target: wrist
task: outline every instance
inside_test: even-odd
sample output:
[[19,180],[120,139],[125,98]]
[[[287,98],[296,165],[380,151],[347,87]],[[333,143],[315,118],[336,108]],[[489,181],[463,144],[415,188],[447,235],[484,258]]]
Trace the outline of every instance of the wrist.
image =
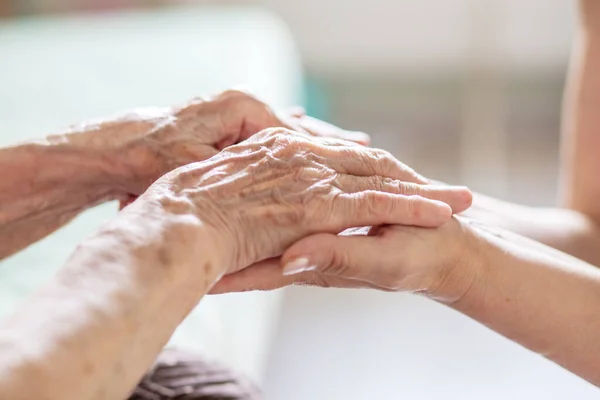
[[452,236],[454,241],[453,250],[448,253],[448,257],[443,264],[441,269],[436,271],[436,275],[428,289],[428,297],[447,305],[453,305],[465,301],[477,287],[480,281],[485,280],[485,262],[481,261],[483,254],[482,238],[476,229],[471,225],[471,221],[465,218],[455,217],[451,223],[455,225],[456,229]]
[[194,213],[187,210],[187,204],[183,204],[176,199],[168,201],[157,201],[146,193],[142,197],[121,212],[116,224],[121,236],[126,236],[125,242],[135,251],[147,260],[148,264],[165,273],[179,284],[189,285],[203,292],[207,291],[225,272],[223,253],[218,245],[218,238],[213,230],[209,227]]
[[64,133],[46,138],[46,143],[66,145],[101,163],[101,169],[111,190],[116,191],[121,195],[133,194],[138,195],[144,192],[165,170],[164,163],[160,156],[160,149],[155,142],[146,138],[158,129],[172,122],[172,110],[168,108],[148,108],[146,109],[137,109],[110,119],[91,121],[72,127]]
[[[197,162],[174,170],[165,175],[150,187],[140,198],[156,204],[168,213],[175,215],[184,215],[195,220],[200,225],[205,236],[210,238],[210,248],[214,258],[214,262],[222,273],[231,273],[256,261],[248,254],[254,254],[251,248],[246,248],[250,242],[243,234],[246,230],[240,226],[239,219],[223,212],[223,204],[230,200],[223,194],[210,187],[220,179],[212,173],[214,166],[211,162]],[[192,188],[189,183],[193,182]]]

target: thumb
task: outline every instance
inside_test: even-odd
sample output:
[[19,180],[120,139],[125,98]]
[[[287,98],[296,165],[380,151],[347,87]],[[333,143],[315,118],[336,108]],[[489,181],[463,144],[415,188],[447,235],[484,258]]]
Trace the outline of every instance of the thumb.
[[360,279],[376,260],[378,253],[378,239],[374,236],[340,236],[333,234],[319,233],[300,240],[290,247],[282,256],[283,275],[293,275],[309,271],[318,271],[319,273],[353,279]]

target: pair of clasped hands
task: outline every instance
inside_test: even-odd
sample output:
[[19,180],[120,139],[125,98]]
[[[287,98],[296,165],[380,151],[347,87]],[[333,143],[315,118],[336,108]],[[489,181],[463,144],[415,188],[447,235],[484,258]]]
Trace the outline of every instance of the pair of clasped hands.
[[[137,179],[127,191],[130,195],[123,205],[136,198],[132,205],[125,208],[124,213],[139,203],[159,204],[170,215],[193,214],[202,228],[210,231],[212,256],[221,273],[211,290],[212,294],[256,290],[270,290],[293,284],[417,292],[443,299],[455,296],[455,288],[449,287],[464,263],[465,223],[452,215],[462,212],[471,205],[472,195],[468,188],[433,184],[383,150],[367,147],[370,138],[363,133],[346,131],[305,115],[300,110],[278,115],[267,105],[243,91],[227,91],[211,99],[197,100],[173,109],[170,119],[144,138],[144,149],[137,148],[128,159],[139,160]],[[147,189],[138,182],[153,182]]]

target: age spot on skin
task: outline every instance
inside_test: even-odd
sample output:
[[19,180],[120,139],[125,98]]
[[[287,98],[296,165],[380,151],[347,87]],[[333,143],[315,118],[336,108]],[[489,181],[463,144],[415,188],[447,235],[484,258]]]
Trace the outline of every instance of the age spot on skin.
[[157,254],[157,259],[161,267],[165,268],[166,269],[170,269],[170,267],[173,261],[170,254],[169,250],[164,246],[162,246],[158,249]]

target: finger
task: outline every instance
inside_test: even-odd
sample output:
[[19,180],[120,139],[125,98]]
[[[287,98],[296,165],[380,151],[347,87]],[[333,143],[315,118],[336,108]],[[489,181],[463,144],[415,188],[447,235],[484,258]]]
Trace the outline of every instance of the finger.
[[302,122],[306,116],[304,108],[298,106],[290,108],[287,113],[277,113],[265,103],[257,98],[247,89],[238,89],[240,88],[226,91],[221,94],[215,99],[219,106],[222,116],[223,121],[225,121],[226,131],[239,132],[238,141],[244,140],[265,129],[281,127],[311,136],[334,137],[338,137],[343,138],[343,135],[336,135],[330,132],[342,130],[332,125],[327,124],[321,127],[322,132],[317,133],[310,131],[304,127]]
[[[343,141],[339,139],[324,138],[314,138],[308,141],[303,141],[305,146],[312,153],[321,157],[320,161],[340,173],[358,176],[371,176],[376,175],[404,181],[422,184],[429,184],[428,180],[398,160],[390,152],[380,149],[370,148],[362,146],[352,145],[347,141]],[[299,135],[294,132],[288,132],[292,136],[305,138],[305,135]]]
[[363,177],[358,177],[341,174],[338,174],[333,184],[340,188],[345,187],[347,192],[358,192],[366,190],[375,189],[380,191],[408,196],[417,195],[428,199],[441,201],[449,205],[452,209],[453,213],[458,213],[464,211],[471,205],[472,199],[472,194],[468,188],[456,186],[424,185],[387,178],[379,176]]
[[284,121],[265,103],[256,97],[248,90],[243,90],[238,88],[223,92],[202,105],[199,120],[218,136],[219,150],[244,140],[267,128],[280,127],[288,129],[294,129],[288,123]]
[[328,155],[328,164],[337,171],[350,175],[363,176],[371,176],[375,175],[414,183],[427,184],[428,180],[417,173],[412,169],[398,160],[390,153],[384,150],[357,146],[337,146],[325,148],[327,149],[322,151]]
[[367,190],[356,193],[340,193],[335,196],[330,216],[333,227],[344,229],[359,226],[371,226],[387,224],[396,224],[426,227],[438,227],[450,221],[453,212],[449,205],[440,201],[428,199],[420,196],[406,196],[373,190]]
[[265,129],[273,127],[282,127],[290,129],[291,127],[279,118],[268,105],[254,97],[245,93],[239,93],[235,91],[228,91],[227,97],[223,100],[220,108],[225,125],[227,131],[239,133],[236,142],[244,140]]
[[264,291],[269,290],[273,290],[293,284],[297,280],[302,278],[298,276],[283,276],[279,258],[275,258],[262,261],[240,271],[222,277],[210,290],[208,294],[217,294],[260,290]]
[[[385,256],[385,251],[381,251],[379,238],[369,236],[340,236],[324,233],[319,233],[305,238],[292,245],[283,255],[281,260],[283,267],[282,271],[284,276],[291,277],[311,271],[327,276],[332,275],[341,278],[370,283],[385,281],[386,277],[381,275],[385,269],[380,267],[386,262],[376,258]],[[393,282],[389,282],[390,287],[394,286]]]
[[222,277],[211,289],[208,294],[218,294],[253,291],[267,291],[279,289],[287,286],[294,285],[326,287],[353,288],[376,287],[370,283],[358,280],[350,279],[328,274],[322,274],[317,271],[307,271],[290,275],[284,275],[282,269],[281,260],[278,258],[264,261],[253,265],[240,271]]
[[331,168],[340,173],[359,176],[367,176],[378,175],[409,182],[425,184],[429,181],[418,174],[413,170],[399,161],[388,152],[384,150],[359,146],[340,139],[311,137],[307,134],[283,128],[264,129],[260,134],[252,137],[250,141],[269,147],[273,145],[273,140],[281,140],[280,146],[292,149],[294,154],[302,152],[315,157],[318,162]]

